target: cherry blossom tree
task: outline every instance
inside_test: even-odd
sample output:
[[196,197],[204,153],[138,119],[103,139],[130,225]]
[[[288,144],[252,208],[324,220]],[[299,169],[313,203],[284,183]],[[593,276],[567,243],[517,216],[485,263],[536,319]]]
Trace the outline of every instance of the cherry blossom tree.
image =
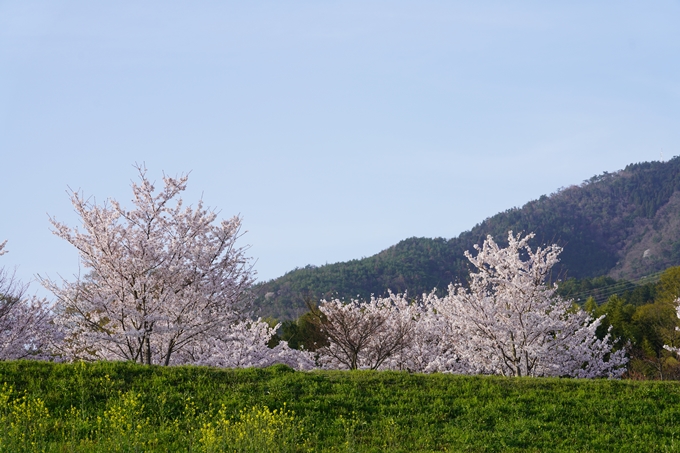
[[[411,344],[414,333],[415,319],[418,315],[416,306],[409,303],[405,295],[391,293],[385,298],[373,298],[365,303],[356,299],[346,303],[338,299],[328,301],[324,300],[314,312],[318,324],[328,339],[328,344],[316,350],[321,364],[326,368],[343,369],[379,369],[391,366],[398,367],[405,360],[398,355]],[[397,362],[388,362],[389,358]]]
[[194,351],[191,360],[204,365],[232,368],[257,367],[265,367],[277,364],[284,364],[299,370],[309,370],[315,367],[314,355],[306,351],[291,349],[285,340],[272,348],[268,348],[268,344],[281,324],[272,327],[260,319],[253,321],[242,321],[230,326],[225,326],[217,336],[207,341],[207,351]]
[[[33,359],[47,359],[51,357],[49,353],[49,346],[57,336],[52,319],[52,314],[45,299],[26,296],[27,286],[18,282],[13,274],[2,268],[0,272],[0,360]],[[0,255],[5,254],[6,241],[0,244]]]
[[603,318],[593,319],[585,312],[557,295],[556,287],[545,284],[551,269],[557,262],[561,248],[555,245],[532,250],[527,243],[535,235],[515,236],[510,232],[508,236],[508,248],[500,248],[489,235],[482,247],[476,246],[476,257],[466,251],[466,256],[478,271],[471,273],[469,288],[451,285],[447,297],[433,298],[430,302],[434,311],[447,319],[450,333],[447,339],[458,356],[457,366],[465,372],[525,376],[619,377],[627,360],[623,350],[613,351],[609,333],[601,340],[594,335]]
[[141,363],[170,365],[184,362],[190,355],[185,351],[205,349],[207,342],[220,335],[227,326],[236,325],[242,318],[246,291],[253,281],[253,273],[244,249],[235,245],[240,235],[241,219],[236,217],[215,224],[217,213],[205,208],[200,200],[195,208],[185,207],[180,195],[186,188],[187,176],[163,177],[164,187],[158,191],[147,177],[145,168],[138,165],[139,183],[132,183],[134,209],[128,210],[114,200],[98,205],[78,192],[71,191],[71,201],[82,222],[82,230],[51,219],[56,235],[72,244],[78,251],[85,276],[72,281],[43,280],[43,284],[58,297],[56,321],[66,334],[59,351],[68,359],[130,360]]
[[407,370],[413,372],[457,372],[461,373],[467,371],[455,348],[459,339],[455,328],[444,315],[435,309],[435,305],[438,300],[435,289],[429,294],[423,294],[421,301],[412,300],[410,305],[412,312],[411,318],[413,333],[410,343],[387,361],[387,368],[392,369]]
[[436,297],[434,292],[420,299],[408,299],[406,294],[390,294],[384,298],[373,298],[369,301],[352,300],[348,303],[338,300],[324,301],[313,311],[317,324],[327,339],[327,344],[315,351],[322,366],[331,369],[355,369],[406,370],[412,372],[465,371],[451,341],[451,327],[446,318],[436,311],[432,302]]

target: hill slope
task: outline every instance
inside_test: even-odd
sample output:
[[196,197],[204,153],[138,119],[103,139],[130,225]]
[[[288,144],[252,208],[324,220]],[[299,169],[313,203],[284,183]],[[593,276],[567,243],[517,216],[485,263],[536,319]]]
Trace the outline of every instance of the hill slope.
[[633,279],[680,263],[680,157],[668,161],[632,164],[620,171],[596,176],[578,186],[572,186],[488,218],[473,228],[452,239],[409,238],[371,257],[317,267],[310,266],[292,271],[279,278],[255,286],[256,306],[261,314],[286,319],[295,317],[305,311],[304,298],[369,296],[383,294],[389,289],[395,292],[409,291],[413,296],[436,288],[446,288],[451,281],[465,281],[469,266],[463,252],[480,243],[490,234],[501,244],[506,239],[508,231],[536,233],[535,244],[556,243],[564,247],[558,272],[562,276],[581,278],[607,275],[617,278]]
[[4,397],[0,415],[0,445],[3,451],[93,452],[97,451],[192,452],[238,451],[311,452],[409,452],[458,451],[481,452],[534,452],[615,451],[660,452],[678,450],[677,421],[680,416],[680,384],[673,382],[591,379],[521,378],[364,371],[337,371],[295,372],[283,365],[264,369],[221,369],[192,366],[153,367],[123,362],[108,362],[65,364],[23,361],[0,363],[0,397]]

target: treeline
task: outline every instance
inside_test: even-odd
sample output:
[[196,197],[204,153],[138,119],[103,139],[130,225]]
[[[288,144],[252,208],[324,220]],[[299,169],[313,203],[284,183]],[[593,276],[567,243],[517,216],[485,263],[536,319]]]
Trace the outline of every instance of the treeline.
[[[629,360],[624,378],[639,379],[680,379],[680,364],[676,355],[666,349],[664,345],[680,346],[680,333],[676,329],[680,324],[676,312],[677,301],[680,296],[680,265],[665,270],[655,281],[637,284],[626,280],[617,280],[607,276],[579,279],[572,278],[559,283],[557,294],[566,299],[573,299],[575,303],[596,318],[605,316],[596,334],[601,340],[609,332],[616,341],[614,350],[625,350]],[[281,340],[286,340],[291,348],[313,351],[327,344],[327,339],[319,329],[313,313],[308,311],[296,319],[283,321],[277,335],[272,340],[272,345]],[[588,294],[588,297],[579,299],[578,295]],[[313,305],[314,301],[308,298],[307,303]]]
[[594,297],[590,297],[583,302],[583,308],[595,317],[604,316],[603,324],[599,327],[598,336],[603,337],[610,328],[613,336],[619,339],[619,347],[627,350],[629,358],[627,377],[635,379],[680,379],[680,365],[675,354],[667,349],[665,345],[680,346],[680,336],[677,330],[679,323],[676,310],[678,298],[680,294],[680,266],[670,268],[664,272],[657,283],[648,283],[627,288],[620,292],[609,296],[605,303],[598,305]]
[[555,269],[555,277],[584,279],[604,275],[633,279],[680,264],[680,236],[673,224],[680,207],[680,157],[666,162],[649,162],[629,165],[623,170],[593,177],[580,185],[564,188],[549,196],[543,196],[518,208],[513,208],[489,218],[455,238],[409,238],[371,257],[323,266],[309,266],[291,271],[280,278],[254,285],[255,307],[259,314],[284,319],[295,319],[305,311],[304,299],[367,297],[386,295],[388,290],[419,295],[437,288],[443,292],[450,283],[466,281],[470,269],[463,253],[482,243],[489,234],[502,244],[508,231],[537,233],[532,246],[556,243],[564,248],[560,263]]

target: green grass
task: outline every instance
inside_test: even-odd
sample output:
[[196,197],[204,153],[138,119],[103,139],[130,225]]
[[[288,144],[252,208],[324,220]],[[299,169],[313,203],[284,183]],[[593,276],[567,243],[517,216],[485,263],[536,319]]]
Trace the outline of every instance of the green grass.
[[515,378],[409,374],[398,372],[295,372],[282,365],[266,369],[224,370],[201,367],[148,367],[125,363],[59,364],[20,361],[0,363],[0,400],[0,451],[405,451],[537,451],[647,451],[651,452],[680,451],[680,383],[672,382]]

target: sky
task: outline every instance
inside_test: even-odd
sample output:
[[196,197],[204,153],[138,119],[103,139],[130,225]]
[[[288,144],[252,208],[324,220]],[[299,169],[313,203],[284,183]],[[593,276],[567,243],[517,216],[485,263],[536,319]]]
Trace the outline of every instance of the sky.
[[80,270],[76,249],[51,233],[50,217],[75,227],[80,224],[66,190],[80,190],[98,204],[113,198],[129,207],[136,162],[145,164],[152,180],[190,172],[185,204],[201,199],[224,219],[240,214],[246,234],[239,240],[248,250],[259,280],[273,279],[295,268],[368,257],[408,237],[454,237],[488,217],[602,173],[616,171],[631,163],[667,159],[680,153],[680,1],[467,2],[445,1],[116,1],[0,1],[0,240],[9,240],[0,264],[42,294],[35,276],[72,279]]

